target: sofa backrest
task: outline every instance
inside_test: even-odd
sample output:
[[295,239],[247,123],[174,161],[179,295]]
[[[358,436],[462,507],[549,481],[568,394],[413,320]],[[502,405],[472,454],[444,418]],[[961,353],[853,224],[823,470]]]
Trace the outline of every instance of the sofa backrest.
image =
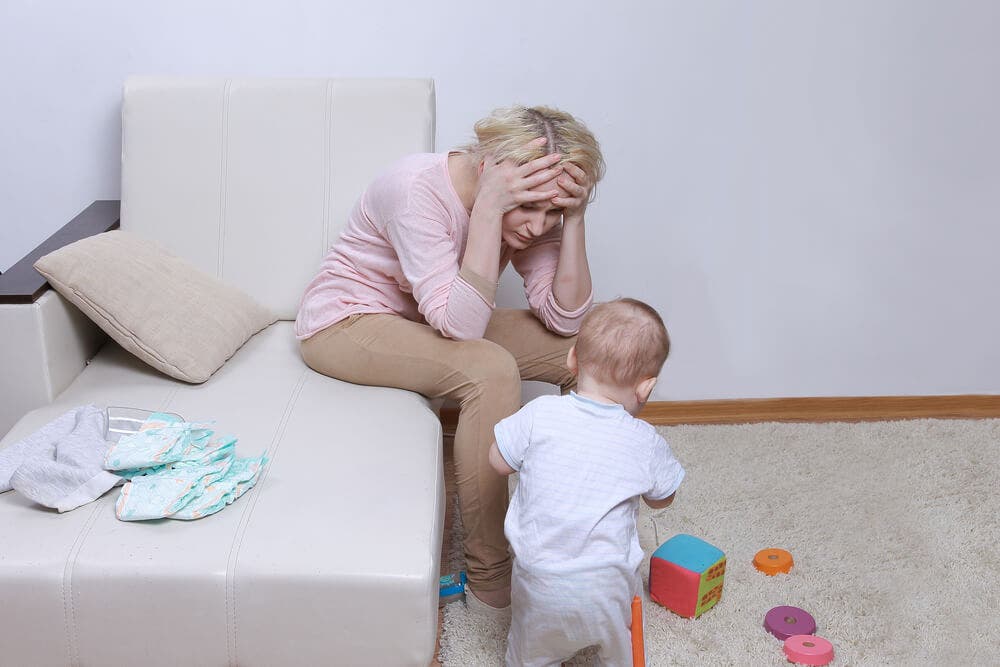
[[346,221],[350,209],[370,179],[393,160],[406,154],[434,150],[435,104],[433,80],[391,79],[204,79],[133,76],[124,83],[123,107],[121,227],[157,242],[206,271],[254,296],[282,319],[294,319],[302,293]]

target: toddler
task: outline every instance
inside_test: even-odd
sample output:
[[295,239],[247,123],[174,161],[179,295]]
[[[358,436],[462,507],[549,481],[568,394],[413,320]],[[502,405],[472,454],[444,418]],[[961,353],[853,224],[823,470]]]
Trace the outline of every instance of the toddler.
[[514,553],[512,588],[512,618],[505,664],[528,667],[557,666],[582,648],[598,645],[601,663],[624,667],[631,664],[631,599],[643,590],[638,570],[644,557],[635,529],[639,496],[653,509],[669,506],[685,473],[663,438],[647,423],[634,417],[649,397],[669,350],[669,337],[661,319],[653,308],[635,299],[620,299],[595,306],[582,322],[575,346],[568,352],[567,365],[578,380],[577,390],[565,396],[544,396],[531,401],[515,414],[497,424],[489,461],[500,474],[521,473],[506,517],[504,530]]

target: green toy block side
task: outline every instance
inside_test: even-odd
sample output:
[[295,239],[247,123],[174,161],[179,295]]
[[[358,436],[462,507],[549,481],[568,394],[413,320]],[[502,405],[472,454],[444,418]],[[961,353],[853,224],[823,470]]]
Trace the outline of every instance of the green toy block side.
[[698,594],[698,603],[695,610],[695,618],[714,607],[721,597],[724,580],[724,576],[726,564],[726,558],[724,556],[702,573]]

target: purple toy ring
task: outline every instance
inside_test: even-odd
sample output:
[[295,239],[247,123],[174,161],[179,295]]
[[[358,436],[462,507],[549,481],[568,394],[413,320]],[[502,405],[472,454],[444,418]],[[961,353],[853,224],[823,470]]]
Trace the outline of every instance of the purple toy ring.
[[778,606],[767,612],[764,621],[764,628],[778,639],[783,641],[794,635],[804,635],[813,634],[816,630],[816,623],[812,616],[800,608],[789,606]]

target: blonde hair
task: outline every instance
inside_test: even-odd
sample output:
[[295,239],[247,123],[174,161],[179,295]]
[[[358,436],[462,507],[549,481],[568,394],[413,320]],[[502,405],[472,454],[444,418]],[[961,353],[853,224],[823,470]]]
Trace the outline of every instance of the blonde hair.
[[670,341],[665,325],[656,310],[643,302],[628,298],[621,298],[594,306],[582,321],[576,344],[576,355],[580,370],[600,381],[613,383],[619,387],[633,386],[645,379],[657,377],[669,353]]
[[[519,165],[557,151],[563,156],[561,162],[570,162],[581,168],[594,186],[604,177],[605,165],[599,144],[594,136],[584,124],[566,112],[544,106],[528,107],[517,105],[512,107],[496,109],[489,116],[478,121],[474,126],[476,141],[462,149],[483,156],[490,154],[498,161],[510,159]],[[529,142],[543,136],[548,140],[543,146],[528,146]]]

